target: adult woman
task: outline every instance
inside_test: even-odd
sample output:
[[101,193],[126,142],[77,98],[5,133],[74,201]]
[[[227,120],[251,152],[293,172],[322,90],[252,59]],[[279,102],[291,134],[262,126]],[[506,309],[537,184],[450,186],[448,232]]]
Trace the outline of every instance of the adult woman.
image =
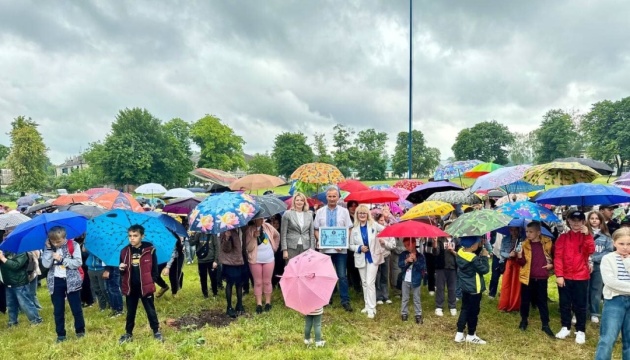
[[283,257],[286,261],[309,249],[315,249],[315,241],[313,217],[312,212],[308,210],[308,204],[305,195],[297,191],[293,196],[291,210],[286,211],[282,217],[280,234]]
[[521,241],[520,236],[520,227],[509,227],[510,235],[503,238],[501,249],[501,255],[502,259],[505,263],[505,269],[502,280],[500,297],[498,307],[498,309],[508,312],[520,310],[520,298],[521,286],[519,278],[520,274],[520,267],[516,260],[516,254],[520,251],[519,246]]
[[280,241],[280,236],[276,229],[262,218],[253,219],[253,225],[248,226],[246,230],[246,249],[248,258],[249,268],[254,280],[254,293],[257,305],[255,313],[259,314],[263,312],[262,299],[263,292],[265,297],[265,302],[264,311],[271,311],[271,305],[272,285],[271,280],[275,264],[274,253],[277,249]]
[[376,311],[376,294],[375,283],[379,265],[384,262],[385,244],[385,239],[376,238],[377,234],[385,228],[374,221],[367,206],[362,204],[357,207],[354,226],[351,232],[349,246],[354,254],[355,265],[359,271],[362,283],[365,305],[364,309],[367,314],[368,318],[374,318]]
[[[244,258],[242,248],[242,242],[239,235],[239,230],[227,230],[219,235],[220,242],[219,253],[219,260],[223,267],[222,274],[226,281],[225,291],[227,303],[227,315],[234,318],[238,315],[244,314],[245,310],[242,303],[243,289],[244,282],[248,280],[248,275],[244,263]],[[232,291],[233,285],[235,289],[237,298],[236,309],[232,308]]]
[[[283,252],[281,246],[278,247],[274,254],[275,262],[274,270],[272,278],[272,286],[274,289],[279,286],[280,279],[283,274],[286,263],[286,261],[283,256]],[[279,213],[270,217],[268,221],[279,234],[281,230],[281,219],[282,217]]]
[[602,278],[600,267],[603,256],[614,251],[613,241],[607,227],[605,218],[601,212],[594,211],[588,214],[586,225],[593,236],[595,243],[595,251],[592,256],[592,270],[590,275],[588,299],[588,306],[591,316],[591,323],[599,323],[600,311],[600,301],[602,296],[604,284]]
[[[376,292],[377,304],[381,305],[384,303],[391,304],[392,302],[389,298],[388,276],[389,272],[389,258],[391,251],[396,245],[396,239],[391,237],[383,238],[382,237],[384,246],[382,247],[383,251],[383,263],[379,265],[376,280]],[[387,226],[386,220],[384,214],[377,212],[374,217],[374,220],[380,225],[384,227]]]

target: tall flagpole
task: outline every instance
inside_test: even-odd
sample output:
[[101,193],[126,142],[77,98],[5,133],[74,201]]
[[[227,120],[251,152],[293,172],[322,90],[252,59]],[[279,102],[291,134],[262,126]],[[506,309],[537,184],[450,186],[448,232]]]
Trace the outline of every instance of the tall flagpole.
[[409,121],[408,144],[408,178],[411,179],[412,177],[412,84],[413,80],[412,73],[412,17],[412,0],[409,0],[409,6],[410,10],[409,17],[409,27],[410,31],[409,42],[409,102]]

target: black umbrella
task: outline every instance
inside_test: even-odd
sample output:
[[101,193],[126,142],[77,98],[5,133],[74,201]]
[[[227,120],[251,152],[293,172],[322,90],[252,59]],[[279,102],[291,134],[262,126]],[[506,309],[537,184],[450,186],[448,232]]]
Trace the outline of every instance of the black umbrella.
[[281,200],[277,197],[273,195],[264,195],[260,196],[252,196],[255,200],[260,209],[253,219],[260,218],[266,218],[283,212],[287,210],[287,206],[285,202]]
[[205,192],[210,193],[220,193],[228,191],[230,191],[232,190],[228,187],[220,184],[212,183],[207,187]]
[[610,175],[615,171],[611,167],[604,162],[586,158],[568,157],[570,158],[563,158],[553,160],[559,162],[576,162],[586,166],[590,167],[599,173],[603,175]]
[[29,214],[34,213],[41,210],[46,210],[55,207],[55,206],[51,204],[46,202],[46,203],[37,204],[29,207],[24,213],[25,214]]
[[67,211],[71,211],[79,214],[84,216],[89,219],[91,219],[107,212],[108,210],[98,206],[94,206],[78,204],[73,205],[67,205],[58,207],[57,210],[58,212]]
[[418,186],[414,188],[412,192],[407,196],[406,200],[415,204],[421,203],[434,193],[452,190],[463,190],[463,188],[451,182],[447,181],[437,181],[435,182],[429,182]]

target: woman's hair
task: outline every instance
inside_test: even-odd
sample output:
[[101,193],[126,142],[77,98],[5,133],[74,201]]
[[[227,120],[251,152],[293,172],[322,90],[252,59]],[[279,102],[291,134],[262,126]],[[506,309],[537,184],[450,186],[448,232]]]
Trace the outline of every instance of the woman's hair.
[[598,211],[592,211],[587,215],[586,220],[586,225],[588,228],[590,233],[593,234],[593,230],[589,220],[592,215],[595,214],[598,218],[600,222],[600,229],[601,233],[606,234],[604,235],[611,236],[609,230],[606,224],[606,221],[603,215]]
[[303,208],[299,210],[306,211],[310,210],[309,209],[309,207],[306,196],[302,193],[300,192],[296,192],[293,196],[291,202],[291,208],[295,210],[296,208],[295,201],[297,197],[301,197],[303,199],[304,203]]
[[54,241],[65,240],[66,238],[66,231],[64,227],[58,226],[53,226],[48,232],[48,237],[49,239]]
[[361,212],[363,212],[367,213],[367,225],[372,226],[374,222],[374,220],[369,210],[368,206],[364,204],[360,204],[357,208],[355,213],[354,224],[356,227],[360,226],[359,216],[357,215]]
[[356,205],[358,206],[358,202],[354,200],[349,200],[351,201],[348,201],[346,206],[348,207],[346,208],[349,208]]
[[625,236],[630,237],[630,228],[626,227],[621,227],[612,234],[613,242],[614,242]]
[[374,221],[376,222],[381,221],[379,220],[385,216],[381,213],[376,213],[373,218]]

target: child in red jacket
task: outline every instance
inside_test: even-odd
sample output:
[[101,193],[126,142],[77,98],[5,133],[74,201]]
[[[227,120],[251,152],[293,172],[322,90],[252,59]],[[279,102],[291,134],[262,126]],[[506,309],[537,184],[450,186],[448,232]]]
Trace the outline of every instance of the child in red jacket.
[[577,322],[575,326],[576,334],[576,343],[585,344],[585,331],[587,307],[588,282],[590,277],[589,262],[589,256],[595,252],[594,240],[585,224],[585,214],[580,211],[572,211],[568,216],[569,231],[559,236],[555,244],[555,251],[554,266],[560,301],[560,309],[562,329],[555,336],[560,339],[564,339],[570,335],[571,321],[571,312],[573,308]]

